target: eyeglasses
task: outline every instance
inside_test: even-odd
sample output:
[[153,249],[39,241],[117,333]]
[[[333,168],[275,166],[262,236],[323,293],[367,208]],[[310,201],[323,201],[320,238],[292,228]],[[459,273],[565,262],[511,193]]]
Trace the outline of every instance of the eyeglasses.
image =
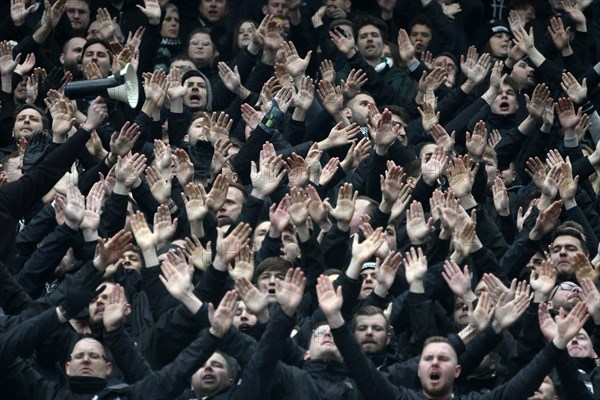
[[580,287],[573,283],[569,282],[563,282],[556,286],[553,290],[548,300],[552,300],[555,296],[559,289],[560,290],[566,291],[570,292],[575,289],[580,289]]
[[211,41],[207,40],[202,40],[202,41],[195,39],[191,39],[189,43],[192,45],[196,46],[201,44],[204,46],[209,46],[211,45]]
[[326,327],[320,327],[311,331],[313,332],[313,333],[315,337],[322,337],[326,335],[326,334],[330,334],[330,328]]
[[80,360],[84,358],[87,355],[90,359],[94,360],[98,360],[101,358],[105,360],[103,361],[107,361],[106,357],[104,355],[94,352],[78,352],[80,353],[75,353],[71,355],[71,358],[75,360]]

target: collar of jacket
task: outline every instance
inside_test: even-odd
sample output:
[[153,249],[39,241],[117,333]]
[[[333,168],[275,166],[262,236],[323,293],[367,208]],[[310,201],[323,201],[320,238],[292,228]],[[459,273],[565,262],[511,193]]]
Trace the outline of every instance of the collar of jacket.
[[327,376],[333,378],[344,378],[348,376],[348,371],[346,365],[340,362],[332,360],[309,360],[305,362],[303,369],[310,373],[311,375],[315,375]]
[[99,392],[107,386],[107,380],[102,378],[85,376],[68,376],[67,381],[69,388],[72,392],[80,394],[93,394]]
[[397,363],[399,360],[394,356],[386,352],[382,353],[377,353],[367,354],[368,357],[377,368],[377,369]]
[[501,129],[512,129],[516,124],[517,113],[505,115],[495,114],[490,112],[488,116],[488,122],[496,128]]

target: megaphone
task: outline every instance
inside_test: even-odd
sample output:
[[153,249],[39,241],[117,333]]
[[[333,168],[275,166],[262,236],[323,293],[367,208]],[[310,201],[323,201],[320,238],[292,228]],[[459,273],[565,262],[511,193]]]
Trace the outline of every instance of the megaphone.
[[135,69],[132,65],[128,63],[123,70],[116,74],[103,79],[87,80],[71,82],[65,84],[64,93],[68,98],[73,99],[99,96],[106,97],[128,103],[131,108],[136,108],[139,100],[138,85],[139,85]]

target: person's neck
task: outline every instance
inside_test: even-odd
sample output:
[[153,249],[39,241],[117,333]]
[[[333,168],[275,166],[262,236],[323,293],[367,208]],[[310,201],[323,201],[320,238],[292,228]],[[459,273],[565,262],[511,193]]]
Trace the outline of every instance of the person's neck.
[[447,400],[451,399],[453,394],[452,389],[450,391],[442,395],[438,395],[438,396],[431,395],[424,391],[423,392],[423,393],[428,400]]
[[368,64],[374,68],[381,62],[381,57],[377,58],[368,59],[364,58],[367,64]]
[[112,0],[112,2],[111,2],[114,7],[120,10],[122,9],[126,1],[127,0]]

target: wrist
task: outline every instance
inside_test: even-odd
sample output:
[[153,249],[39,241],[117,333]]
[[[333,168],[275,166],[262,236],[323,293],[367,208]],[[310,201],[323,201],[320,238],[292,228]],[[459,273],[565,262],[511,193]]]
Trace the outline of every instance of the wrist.
[[388,152],[389,148],[391,145],[392,144],[388,145],[375,144],[375,151],[377,155],[381,156],[385,156]]
[[81,222],[77,223],[78,222],[70,220],[67,218],[65,218],[65,225],[66,225],[71,229],[74,231],[78,231]]
[[342,315],[340,311],[337,311],[337,312],[331,315],[327,316],[327,318],[329,325],[331,329],[336,329],[342,327],[345,323],[345,322]]
[[386,288],[383,284],[377,283],[377,284],[374,290],[374,293],[378,296],[382,298],[384,298],[387,296],[389,288]]
[[121,327],[122,323],[122,321],[120,320],[116,323],[108,324],[104,324],[104,328],[106,332],[112,332],[117,330]]
[[547,293],[543,293],[539,291],[534,291],[534,297],[533,302],[537,304],[544,302],[547,302],[549,299],[549,294]]
[[380,204],[379,209],[382,213],[386,214],[390,214],[393,207],[394,203],[387,200],[388,199],[383,198],[382,202]]
[[425,293],[423,280],[419,279],[418,279],[411,283],[410,284],[410,292],[412,293],[416,293],[421,294]]
[[337,223],[338,229],[344,232],[348,232],[349,230],[349,222],[341,221],[337,221]]
[[253,188],[250,195],[256,198],[264,201],[267,196],[262,193],[262,192],[255,188]]
[[576,202],[575,198],[569,198],[567,199],[561,199],[563,200],[563,204],[566,210],[572,209],[573,208],[577,206],[577,202]]
[[113,189],[113,193],[120,195],[125,195],[125,196],[129,195],[129,189],[124,183],[117,181]]
[[96,242],[99,237],[97,230],[98,229],[82,229],[82,234],[85,242]]
[[497,335],[500,335],[504,329],[501,325],[499,321],[495,318],[494,318],[492,323],[492,327],[494,331]]
[[567,341],[566,341],[558,335],[552,340],[552,342],[557,348],[561,350],[565,350],[566,348]]
[[476,207],[477,203],[474,197],[470,192],[469,194],[460,197],[459,200],[462,207],[466,210],[468,210]]

